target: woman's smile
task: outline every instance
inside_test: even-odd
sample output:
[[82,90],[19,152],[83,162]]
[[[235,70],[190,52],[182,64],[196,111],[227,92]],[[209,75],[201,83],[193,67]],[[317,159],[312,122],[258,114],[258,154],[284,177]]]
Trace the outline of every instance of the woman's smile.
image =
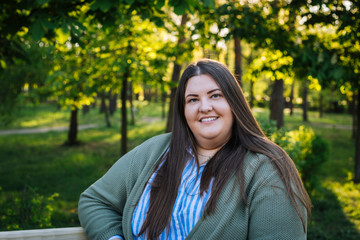
[[218,119],[218,117],[204,117],[200,119],[200,122],[207,123],[211,123]]

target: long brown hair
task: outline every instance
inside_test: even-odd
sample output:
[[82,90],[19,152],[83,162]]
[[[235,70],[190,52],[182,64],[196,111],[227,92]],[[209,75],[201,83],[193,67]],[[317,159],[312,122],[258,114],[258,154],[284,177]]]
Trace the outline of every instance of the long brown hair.
[[183,170],[189,157],[187,148],[191,148],[196,158],[196,141],[188,125],[184,115],[185,95],[187,80],[194,76],[206,74],[212,77],[219,86],[233,113],[234,121],[231,139],[221,148],[207,164],[201,177],[200,190],[201,195],[208,189],[212,178],[214,179],[210,197],[205,208],[205,215],[214,212],[218,198],[225,184],[233,174],[237,176],[243,201],[247,204],[246,200],[243,162],[245,155],[248,151],[263,154],[269,157],[272,163],[277,170],[286,188],[289,197],[303,224],[304,232],[306,228],[306,216],[301,211],[297,199],[307,210],[308,217],[310,214],[311,202],[293,162],[283,149],[268,139],[264,134],[255,119],[238,83],[226,66],[216,61],[205,59],[188,66],[182,74],[176,94],[174,113],[174,123],[169,150],[163,157],[164,164],[160,167],[151,187],[149,207],[146,218],[139,233],[139,236],[145,233],[149,239],[156,239],[170,225],[171,215],[176,198]]

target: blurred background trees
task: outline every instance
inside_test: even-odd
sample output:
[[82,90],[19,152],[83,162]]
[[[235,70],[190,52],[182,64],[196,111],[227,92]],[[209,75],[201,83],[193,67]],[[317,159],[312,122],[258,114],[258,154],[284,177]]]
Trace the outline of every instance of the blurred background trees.
[[[360,180],[360,140],[359,113],[360,55],[359,0],[196,0],[33,0],[3,0],[0,4],[0,213],[0,230],[30,229],[34,228],[78,226],[77,209],[78,196],[88,186],[102,176],[120,156],[150,137],[171,130],[174,95],[182,71],[190,63],[203,57],[218,60],[229,66],[241,86],[257,119],[267,136],[286,150],[295,163],[313,202],[313,217],[308,229],[308,239],[359,239],[360,233]],[[42,127],[49,128],[66,127],[66,133],[53,131],[42,133],[1,135],[14,130],[35,131]]]
[[170,0],[157,0],[153,1],[135,0],[102,1],[98,0],[67,0],[63,1],[49,0],[5,0],[1,2],[0,29],[0,103],[1,120],[4,124],[10,122],[12,114],[24,103],[31,102],[35,104],[45,101],[55,101],[59,106],[71,108],[67,145],[77,145],[78,116],[80,108],[85,112],[93,105],[100,101],[106,125],[111,126],[110,116],[117,108],[121,107],[121,149],[124,154],[127,150],[128,110],[131,124],[135,123],[132,99],[153,101],[159,98],[163,103],[163,117],[167,117],[167,131],[171,131],[173,98],[182,68],[194,60],[205,57],[221,61],[230,67],[243,89],[252,107],[270,106],[270,119],[276,121],[277,128],[284,126],[284,109],[289,108],[291,114],[294,107],[301,107],[303,111],[303,120],[308,122],[308,109],[318,109],[320,117],[323,112],[350,112],[353,117],[353,138],[356,145],[354,181],[360,183],[360,130],[359,126],[360,110],[359,105],[360,59],[359,26],[359,0],[299,1],[276,0],[272,1]]

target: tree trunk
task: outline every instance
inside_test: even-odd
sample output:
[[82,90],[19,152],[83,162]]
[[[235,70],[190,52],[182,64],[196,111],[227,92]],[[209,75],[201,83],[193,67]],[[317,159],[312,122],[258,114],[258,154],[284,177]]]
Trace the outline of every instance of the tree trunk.
[[159,91],[158,87],[155,87],[154,98],[154,102],[156,102],[156,104],[159,100]]
[[70,121],[70,125],[68,134],[68,138],[67,145],[72,146],[77,145],[78,143],[77,138],[78,126],[78,122],[77,118],[78,108],[74,106],[72,108]]
[[[166,128],[166,132],[171,132],[172,130],[174,114],[174,106],[176,90],[176,87],[172,87],[171,89],[170,100],[170,104],[169,108],[168,119]],[[180,65],[175,62],[172,76],[172,82],[178,82],[180,75],[181,65]]]
[[360,183],[360,120],[359,122],[360,116],[360,94],[358,91],[357,96],[357,108],[356,106],[357,118],[356,130],[355,151],[355,168],[354,183]]
[[109,97],[109,111],[110,115],[113,115],[115,113],[117,106],[117,99],[118,95],[116,94],[111,94],[110,92]]
[[234,40],[235,61],[235,76],[240,86],[242,86],[242,53],[241,44],[241,40],[239,37],[235,37]]
[[228,42],[224,43],[227,45],[227,48],[224,59],[225,61],[226,66],[230,66],[230,56],[229,58],[230,52],[229,54],[230,50],[229,43]]
[[[254,106],[255,97],[254,96],[254,80],[250,79],[250,100],[249,104],[252,109]],[[253,59],[253,57],[251,53],[247,59],[247,66],[251,66],[249,65],[252,63]]]
[[277,129],[281,128],[284,124],[284,116],[283,112],[285,104],[284,101],[284,95],[283,97],[284,91],[284,82],[281,78],[280,80],[275,80],[275,81],[273,85],[273,90],[271,95],[270,106],[270,118],[271,120],[275,120],[277,123]]
[[151,94],[151,87],[147,86],[149,85],[144,84],[144,100],[151,102],[152,101]]
[[124,74],[122,83],[121,98],[121,145],[121,152],[123,156],[127,151],[127,112],[126,101],[127,99],[128,79],[130,75],[130,66],[131,65],[127,64]]
[[109,111],[107,107],[105,109],[104,116],[105,114],[105,119],[106,125],[109,129],[111,126],[111,124],[109,116],[110,116],[109,113]]
[[[168,132],[172,131],[173,121],[174,102],[175,100],[176,87],[172,87],[171,90],[169,108],[168,119],[167,121],[166,132]],[[181,67],[175,60],[174,63],[173,71],[171,80],[174,84],[175,85],[178,83],[180,75]],[[187,14],[182,15],[182,16],[180,28],[183,28],[185,25],[187,21]],[[185,38],[182,33],[179,39],[178,38],[178,42],[177,46],[179,47],[184,41],[185,43]]]
[[319,117],[322,118],[323,116],[323,95],[322,90],[320,90],[319,97]]
[[357,113],[359,106],[359,101],[357,105],[356,102],[357,95],[354,91],[354,94],[353,99],[351,104],[352,106],[352,127],[353,125],[352,130],[352,139],[356,139],[357,131],[357,124],[358,122]]
[[100,113],[105,113],[106,109],[105,96],[105,94],[103,93],[101,93],[100,96],[101,101],[100,106]]
[[95,102],[91,103],[91,106],[93,109],[96,108],[97,104],[97,99],[95,96],[94,101]]
[[105,122],[107,127],[111,127],[111,125],[109,117],[109,109],[106,103],[106,96],[105,92],[101,92],[103,93],[99,94],[100,98],[101,98],[100,113],[103,113],[105,118]]
[[252,80],[250,80],[250,91],[249,89],[250,93],[250,100],[249,104],[252,109],[254,106],[254,99],[255,101],[254,92],[254,81]]
[[163,92],[162,93],[162,119],[165,119],[166,111],[165,112],[166,108],[166,101],[167,95],[165,91]]
[[303,93],[302,97],[303,105],[302,103],[303,111],[303,120],[304,122],[308,121],[308,101],[307,103],[308,88],[307,79],[304,79],[303,86]]
[[109,129],[111,126],[109,115],[110,115],[109,112],[109,108],[106,104],[105,93],[103,93],[104,99],[104,103],[103,101],[104,106],[102,107],[104,107],[103,112],[105,116],[105,119],[106,125]]
[[90,110],[90,105],[83,105],[82,107],[82,111],[83,115],[87,114]]
[[294,89],[295,81],[293,81],[291,85],[290,99],[289,102],[290,100],[289,104],[290,112],[290,116],[294,115],[293,114],[293,110],[294,106],[293,104],[294,94]]
[[130,89],[129,87],[130,92],[129,101],[130,101],[131,115],[131,125],[133,125],[134,127],[135,123],[135,109],[133,105],[133,83],[131,80],[130,85]]

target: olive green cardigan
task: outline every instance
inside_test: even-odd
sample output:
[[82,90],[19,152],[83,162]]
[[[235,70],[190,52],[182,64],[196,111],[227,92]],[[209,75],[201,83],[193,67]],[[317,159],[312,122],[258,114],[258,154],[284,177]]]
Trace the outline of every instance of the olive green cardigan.
[[[199,220],[186,239],[202,239],[207,240],[214,239],[273,239],[306,239],[306,233],[303,229],[302,223],[287,195],[279,176],[268,158],[263,155],[250,153],[246,156],[244,166],[247,200],[247,206],[242,200],[238,185],[234,185],[236,176],[232,177],[224,188],[218,200],[215,212]],[[132,239],[131,221],[134,209],[147,181],[152,174],[157,163],[168,147],[170,139],[170,133],[151,138],[119,159],[105,175],[81,194],[78,211],[80,222],[89,238],[93,239],[106,240],[115,235],[123,236],[125,240]],[[301,208],[305,217],[306,213],[305,208]]]

